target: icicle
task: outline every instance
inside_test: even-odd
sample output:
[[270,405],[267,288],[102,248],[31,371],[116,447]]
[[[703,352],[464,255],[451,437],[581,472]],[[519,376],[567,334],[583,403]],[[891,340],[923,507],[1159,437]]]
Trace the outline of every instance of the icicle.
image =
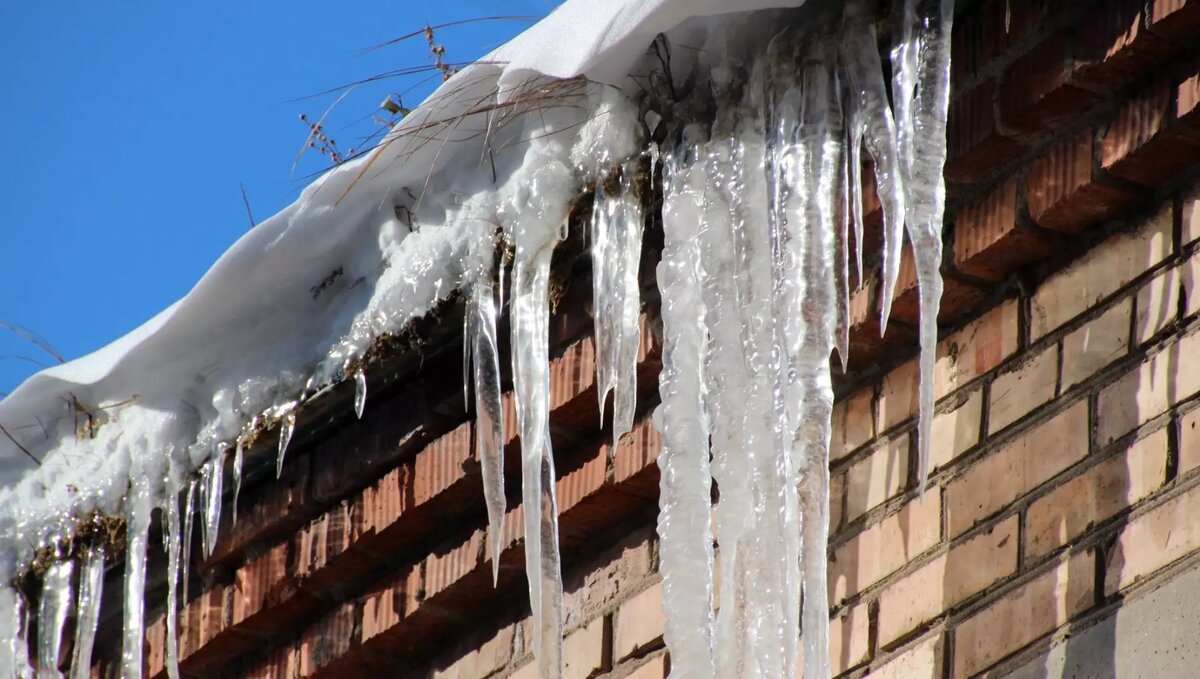
[[131,487],[126,499],[126,524],[127,544],[125,558],[124,620],[121,664],[123,679],[141,679],[143,667],[144,619],[144,596],[146,572],[147,541],[152,505],[150,481],[144,474],[132,474]]
[[212,555],[218,536],[222,504],[224,470],[223,466],[224,458],[224,452],[219,446],[215,446],[212,457],[204,464],[201,470],[201,495],[203,502],[203,513],[204,517],[203,532],[203,555],[206,559]]
[[360,368],[354,372],[355,391],[354,408],[357,419],[361,419],[365,407],[367,392],[367,383],[364,371]]
[[232,476],[234,484],[234,491],[230,509],[231,513],[232,524],[236,525],[238,516],[237,513],[238,504],[243,478],[244,448],[244,439],[240,434],[236,440],[234,457],[232,469]]
[[0,584],[0,679],[23,679],[32,675],[28,654],[28,636],[29,625],[25,599],[20,592],[8,584]]
[[286,452],[294,433],[296,421],[296,412],[294,407],[289,409],[280,422],[280,435],[278,447],[277,464],[277,478],[281,478],[283,464]]
[[105,562],[105,547],[101,544],[91,546],[85,553],[81,568],[77,604],[76,609],[77,613],[73,656],[70,673],[70,679],[88,679],[91,675],[91,661],[102,596]]
[[805,142],[809,176],[816,178],[816,190],[808,195],[806,224],[810,235],[802,264],[802,277],[807,283],[802,297],[801,310],[806,328],[793,364],[799,395],[799,412],[795,423],[793,446],[802,474],[800,497],[803,519],[803,585],[804,677],[828,677],[830,673],[828,650],[828,624],[827,553],[829,513],[829,446],[833,397],[829,360],[833,347],[837,313],[837,232],[840,170],[843,166],[844,133],[838,84],[830,68],[832,53],[819,45],[812,48],[804,66],[804,102],[800,135]]
[[556,477],[548,424],[549,404],[548,339],[549,334],[548,287],[553,242],[529,246],[518,239],[511,306],[514,391],[522,452],[522,497],[524,512],[526,570],[534,621],[534,652],[540,677],[560,677],[562,673],[562,587],[557,522]]
[[636,396],[636,363],[639,340],[638,316],[640,309],[640,292],[637,275],[641,252],[643,215],[640,201],[633,188],[633,176],[637,169],[636,161],[624,165],[614,194],[606,192],[603,181],[597,184],[590,230],[593,286],[594,336],[596,350],[596,377],[598,405],[602,419],[608,394],[613,393],[613,449],[621,437],[632,429]]
[[[716,677],[755,676],[758,672],[748,620],[752,608],[763,601],[745,585],[756,559],[754,468],[778,455],[777,438],[772,429],[774,393],[771,252],[766,210],[767,204],[761,95],[763,86],[761,69],[756,69],[744,105],[718,113],[720,135],[726,126],[734,126],[727,169],[719,151],[711,154],[710,184],[729,208],[735,291],[734,300],[720,282],[714,289],[721,295],[710,305],[712,337],[705,366],[712,423],[713,477],[720,488],[720,501],[715,510],[716,539],[721,546],[721,598],[716,637]],[[702,256],[710,276],[724,271],[724,263],[708,264],[724,256],[719,227],[704,230]],[[731,339],[727,327],[730,320],[741,326]],[[719,214],[711,214],[705,220],[720,220]],[[729,117],[738,122],[722,124]]]
[[178,486],[173,474],[170,483],[165,494],[162,508],[163,524],[163,539],[168,558],[167,574],[166,651],[166,668],[170,679],[178,679],[178,658],[177,645],[179,636],[177,628],[178,618],[178,584],[181,568],[180,562],[182,547],[182,541],[179,510]]
[[[874,161],[876,185],[884,216],[883,279],[881,313],[881,332],[886,328],[898,274],[903,241],[903,226],[905,218],[905,187],[901,166],[902,151],[898,146],[908,142],[910,131],[899,122],[909,102],[897,96],[895,118],[888,104],[888,99],[874,26],[873,4],[863,0],[848,0],[844,6],[841,57],[850,91],[847,106],[850,112],[851,156],[851,171],[857,197],[854,201],[857,211],[856,229],[861,249],[861,144],[863,140]],[[899,54],[892,53],[894,78],[909,81],[903,67],[908,57],[907,50]],[[859,257],[861,281],[861,252]]]
[[72,559],[53,562],[44,574],[38,614],[38,679],[53,679],[63,676],[58,668],[60,659],[63,631],[73,601],[72,580],[75,563]]
[[489,523],[489,546],[494,586],[498,580],[499,559],[503,544],[503,519],[507,504],[504,486],[503,454],[505,439],[497,338],[496,273],[496,239],[494,226],[482,222],[476,225],[475,237],[471,244],[472,278],[470,282],[466,327],[467,338],[465,351],[470,354],[476,403],[476,440]]
[[672,658],[672,676],[708,678],[714,676],[712,590],[711,482],[708,441],[709,422],[704,406],[704,361],[707,338],[700,289],[702,274],[700,269],[699,226],[704,215],[703,200],[707,178],[703,163],[695,163],[697,128],[686,129],[682,146],[664,158],[663,219],[664,249],[657,273],[662,301],[664,348],[660,387],[662,403],[653,420],[664,440],[657,461],[661,471],[658,527],[663,578],[663,606],[666,620],[665,639]]
[[[849,357],[850,304],[848,239],[852,217],[850,207],[850,187],[848,154],[843,153],[839,168],[839,175],[837,181],[840,200],[835,238],[835,286],[838,302],[836,328],[836,347],[843,375],[847,372]],[[845,138],[840,140],[845,150]]]
[[798,487],[801,461],[792,444],[802,395],[796,391],[795,370],[808,316],[802,305],[808,283],[801,271],[817,217],[813,214],[811,196],[817,188],[810,161],[816,139],[799,134],[805,91],[793,78],[795,55],[780,55],[767,110],[770,122],[767,132],[768,223],[771,246],[773,351],[770,373],[759,378],[773,384],[770,414],[775,456],[756,459],[752,474],[757,501],[755,508],[756,542],[751,558],[753,584],[748,591],[749,607],[757,612],[755,648],[761,672],[768,676],[795,676],[796,650],[799,642],[800,538]]
[[181,601],[185,606],[189,601],[188,592],[190,576],[191,554],[193,539],[193,530],[197,496],[199,488],[199,479],[191,477],[188,482],[188,486],[183,511],[183,532],[181,536],[181,544],[182,550],[180,580],[182,584]]
[[[942,226],[945,204],[945,184],[943,170],[946,157],[946,128],[950,81],[950,45],[954,8],[954,0],[939,0],[932,9],[916,0],[905,0],[899,30],[902,40],[893,53],[893,62],[899,57],[901,64],[893,85],[900,90],[896,97],[903,165],[908,194],[906,224],[913,250],[919,287],[920,317],[919,337],[921,346],[918,429],[918,474],[920,489],[924,491],[928,473],[932,424],[935,400],[934,370],[936,357],[937,321],[943,285],[940,269],[942,254]],[[931,10],[928,15],[920,14],[922,8]]]

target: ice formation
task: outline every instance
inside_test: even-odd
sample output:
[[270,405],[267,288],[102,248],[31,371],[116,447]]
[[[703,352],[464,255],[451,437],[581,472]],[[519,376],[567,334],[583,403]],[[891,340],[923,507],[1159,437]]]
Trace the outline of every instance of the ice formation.
[[[258,226],[222,257],[189,295],[131,334],[90,357],[37,375],[0,404],[0,420],[42,464],[33,471],[7,446],[0,457],[0,677],[58,676],[64,620],[77,617],[71,677],[86,676],[96,626],[106,546],[71,542],[83,516],[122,517],[126,534],[122,674],[141,677],[148,534],[157,507],[167,556],[167,673],[177,677],[179,604],[186,603],[194,523],[198,514],[204,559],[218,546],[228,456],[235,512],[245,451],[263,431],[278,426],[277,473],[282,473],[300,410],[310,396],[344,379],[354,383],[353,415],[362,418],[367,400],[365,357],[373,344],[460,290],[466,301],[463,368],[476,427],[494,577],[504,543],[506,428],[519,434],[525,558],[537,669],[545,678],[562,675],[563,603],[550,411],[549,346],[551,259],[577,198],[590,192],[591,210],[583,225],[592,272],[597,394],[602,422],[610,402],[612,442],[631,430],[635,414],[643,230],[660,218],[664,245],[656,276],[662,301],[663,367],[654,422],[663,435],[659,529],[668,645],[675,677],[790,676],[829,676],[826,581],[832,353],[847,364],[850,285],[866,280],[861,175],[865,151],[871,157],[884,215],[882,322],[886,323],[906,233],[912,245],[920,290],[921,388],[918,432],[921,487],[928,468],[939,275],[952,0],[896,0],[890,93],[878,49],[873,1],[818,2],[800,25],[778,30],[780,13],[752,11],[798,6],[803,0],[624,0],[607,4],[572,0],[518,39],[450,79],[368,156],[341,165],[307,189],[297,203]],[[35,559],[47,555],[37,610],[11,583]],[[704,48],[642,56],[654,40]],[[502,393],[510,381],[517,422],[505,423]],[[508,312],[510,366],[502,365],[501,318]],[[661,213],[651,213],[650,184],[662,177]],[[29,640],[30,611],[37,612],[38,640]],[[704,17],[741,11],[737,21]]]

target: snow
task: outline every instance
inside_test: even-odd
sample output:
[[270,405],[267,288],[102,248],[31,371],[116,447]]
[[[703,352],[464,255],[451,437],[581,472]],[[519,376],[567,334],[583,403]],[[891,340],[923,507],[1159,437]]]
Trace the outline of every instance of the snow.
[[[196,514],[206,557],[216,545],[227,457],[238,494],[244,448],[253,432],[278,424],[278,471],[284,463],[303,401],[330,383],[354,380],[354,414],[361,418],[369,397],[361,359],[377,338],[400,329],[457,290],[465,293],[464,374],[474,400],[494,577],[506,505],[503,455],[506,427],[514,424],[520,438],[525,560],[537,670],[547,678],[563,674],[563,606],[548,369],[550,259],[575,198],[590,184],[596,187],[588,235],[593,268],[597,383],[602,417],[611,393],[614,443],[633,426],[640,299],[637,274],[645,206],[632,179],[647,156],[662,168],[664,248],[657,274],[663,303],[664,363],[655,423],[663,435],[659,528],[667,643],[675,676],[796,676],[802,640],[805,677],[829,676],[826,582],[832,351],[847,363],[851,224],[857,279],[863,281],[861,151],[872,156],[884,211],[883,278],[885,301],[893,294],[904,233],[913,244],[920,288],[922,375],[919,433],[922,487],[927,468],[945,188],[943,180],[952,0],[943,0],[925,17],[917,0],[898,0],[891,111],[868,0],[850,0],[825,24],[779,32],[769,19],[722,20],[713,15],[800,5],[804,0],[570,0],[530,30],[447,81],[367,156],[340,165],[309,186],[295,203],[250,231],[224,254],[185,297],[136,330],[94,354],[33,376],[0,404],[0,422],[18,443],[0,439],[0,581],[7,584],[41,547],[63,543],[93,510],[127,520],[122,673],[141,674],[148,531],[153,507],[164,509],[170,616],[185,601]],[[62,621],[73,604],[81,614],[76,649],[91,648],[105,554],[94,547],[50,563],[38,613],[43,674],[61,643]],[[0,584],[0,679],[27,675],[27,603],[12,588]],[[688,47],[672,56],[672,86],[686,78],[693,88],[684,101],[631,97],[647,89],[647,48],[660,32]],[[504,423],[497,332],[509,248],[512,254],[511,345],[516,423]],[[641,138],[665,124],[665,149]],[[170,676],[178,675],[174,639],[166,646]],[[43,462],[36,469],[22,448]]]

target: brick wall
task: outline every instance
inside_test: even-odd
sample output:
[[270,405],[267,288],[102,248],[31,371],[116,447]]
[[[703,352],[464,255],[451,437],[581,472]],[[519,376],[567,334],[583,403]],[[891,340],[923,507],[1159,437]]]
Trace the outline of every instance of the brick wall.
[[[932,475],[923,495],[915,482],[915,274],[909,258],[902,268],[892,325],[882,338],[877,328],[878,281],[872,278],[853,298],[851,374],[836,376],[839,398],[834,414],[830,563],[834,673],[857,677],[957,677],[1006,673],[1043,657],[1072,659],[1072,638],[1101,638],[1086,651],[1099,668],[1131,656],[1117,634],[1096,635],[1200,566],[1200,381],[1200,212],[1200,2],[1193,0],[992,0],[968,4],[955,26],[944,300],[937,368]],[[249,485],[210,562],[201,565],[184,616],[180,666],[187,676],[317,677],[338,676],[533,677],[520,530],[517,441],[508,443],[509,501],[497,587],[484,549],[488,537],[471,424],[463,415],[454,347],[410,376],[373,392],[362,422],[348,420],[345,393],[320,436],[294,442],[281,480]],[[660,348],[652,341],[653,303],[643,321],[639,422],[615,451],[597,426],[586,272],[570,288],[554,329],[551,430],[556,453],[566,596],[566,676],[657,679],[667,674],[656,537],[658,437],[647,417],[655,405]],[[150,676],[165,676],[165,622],[152,597],[146,657]],[[112,673],[112,656],[98,662],[97,675]]]

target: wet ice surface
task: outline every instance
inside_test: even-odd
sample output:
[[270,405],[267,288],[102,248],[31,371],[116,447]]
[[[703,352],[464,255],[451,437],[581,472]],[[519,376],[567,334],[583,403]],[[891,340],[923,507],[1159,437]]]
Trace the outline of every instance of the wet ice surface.
[[[499,53],[514,57],[507,65],[480,64],[453,78],[369,157],[337,168],[232,248],[185,299],[93,357],[37,376],[0,404],[0,418],[44,464],[32,472],[1,448],[0,579],[8,584],[41,548],[71,536],[76,518],[96,510],[127,522],[122,667],[126,677],[141,676],[148,530],[152,507],[162,508],[168,567],[167,672],[177,676],[178,611],[187,594],[193,528],[198,518],[203,557],[217,548],[228,452],[235,509],[245,449],[262,430],[278,426],[277,471],[281,473],[304,399],[326,384],[354,381],[353,415],[361,419],[369,397],[362,359],[373,343],[460,289],[465,295],[464,366],[476,428],[493,575],[497,572],[506,506],[503,447],[510,426],[519,434],[525,558],[537,666],[542,677],[562,675],[563,601],[553,449],[550,436],[549,319],[551,253],[564,233],[571,203],[589,187],[594,195],[586,233],[592,268],[596,380],[601,419],[610,403],[613,444],[633,427],[641,305],[638,270],[648,203],[641,167],[661,172],[664,249],[659,267],[664,353],[656,425],[663,434],[659,528],[667,642],[675,677],[795,677],[802,642],[805,677],[829,676],[826,577],[832,352],[847,364],[850,289],[864,280],[862,162],[870,155],[883,209],[882,284],[886,301],[894,292],[904,234],[914,246],[921,310],[920,477],[924,486],[933,400],[932,365],[939,297],[951,0],[922,15],[917,0],[901,0],[893,33],[891,99],[877,47],[871,2],[850,0],[828,24],[785,30],[769,41],[739,39],[740,21],[691,22],[678,30],[707,49],[677,59],[678,81],[692,73],[692,93],[675,101],[634,102],[630,40],[642,45],[690,17],[801,2],[629,2],[590,8],[577,1]],[[97,544],[50,562],[36,609],[7,584],[0,586],[0,679],[31,675],[30,643],[35,641],[41,676],[56,676],[66,617],[78,616],[71,676],[85,676],[97,619],[105,553]],[[615,31],[575,42],[546,34],[591,11],[603,15]],[[545,53],[549,40],[559,50],[541,63],[551,76],[585,74],[621,86],[533,78],[532,55]],[[504,370],[512,381],[517,421],[503,421]],[[511,365],[502,366],[498,324],[507,309]],[[80,409],[104,413],[88,437],[77,434]],[[220,333],[188,335],[198,318]],[[29,639],[30,612],[38,616],[39,639]],[[479,100],[504,106],[479,112]]]

